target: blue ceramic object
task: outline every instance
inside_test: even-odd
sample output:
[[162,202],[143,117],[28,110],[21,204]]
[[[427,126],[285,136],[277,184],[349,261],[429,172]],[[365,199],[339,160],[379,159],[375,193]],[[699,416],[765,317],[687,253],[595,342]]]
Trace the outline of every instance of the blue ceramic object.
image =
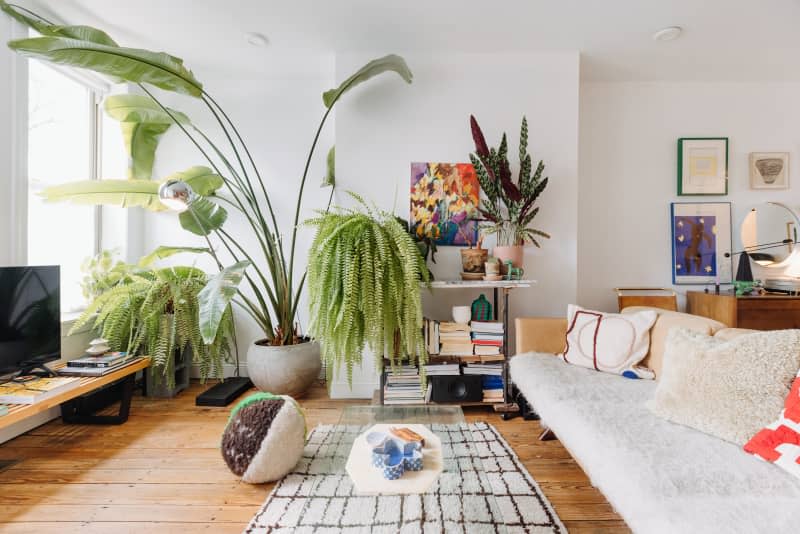
[[371,432],[366,436],[367,441],[372,447],[372,465],[381,470],[383,476],[389,480],[396,480],[403,476],[405,471],[420,471],[423,467],[423,459],[421,443],[417,442],[408,442],[392,437],[380,432]]

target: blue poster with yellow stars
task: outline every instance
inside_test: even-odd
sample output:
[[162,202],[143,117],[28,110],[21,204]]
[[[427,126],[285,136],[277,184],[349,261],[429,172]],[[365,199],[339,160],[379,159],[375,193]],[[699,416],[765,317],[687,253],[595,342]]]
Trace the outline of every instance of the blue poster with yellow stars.
[[673,283],[678,284],[730,283],[732,271],[731,260],[725,257],[725,253],[729,253],[731,248],[731,228],[730,203],[672,203],[672,263]]

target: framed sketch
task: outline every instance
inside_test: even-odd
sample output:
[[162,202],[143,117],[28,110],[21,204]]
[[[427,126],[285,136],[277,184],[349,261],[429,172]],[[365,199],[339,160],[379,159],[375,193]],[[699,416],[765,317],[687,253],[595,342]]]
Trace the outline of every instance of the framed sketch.
[[678,195],[726,195],[728,189],[727,185],[728,169],[728,138],[724,137],[717,138],[678,138]]
[[751,189],[789,189],[789,152],[754,152],[749,154],[749,165],[750,183]]
[[672,278],[674,284],[691,284],[732,283],[732,258],[724,255],[730,254],[732,245],[731,224],[731,203],[671,203]]

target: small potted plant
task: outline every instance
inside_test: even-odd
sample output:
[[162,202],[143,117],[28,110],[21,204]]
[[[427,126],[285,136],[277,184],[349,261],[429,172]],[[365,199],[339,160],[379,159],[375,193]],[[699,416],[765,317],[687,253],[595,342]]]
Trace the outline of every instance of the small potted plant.
[[506,261],[511,260],[514,268],[522,268],[524,245],[528,243],[540,248],[537,238],[549,238],[551,235],[530,226],[540,209],[535,203],[547,186],[548,178],[541,178],[545,165],[540,160],[534,172],[532,166],[531,157],[527,150],[528,140],[528,129],[526,117],[522,118],[519,149],[519,172],[517,180],[513,179],[508,156],[507,138],[504,132],[500,145],[497,149],[488,147],[484,136],[474,116],[470,116],[473,139],[475,143],[475,153],[469,155],[476,170],[479,182],[485,195],[478,209],[487,222],[480,227],[484,235],[496,235],[497,241],[492,254],[499,262],[504,273]]
[[472,247],[472,243],[468,236],[459,227],[459,231],[468,245],[468,248],[463,248],[460,250],[462,265],[462,279],[468,280],[475,279],[482,279],[484,272],[484,264],[488,256],[488,250],[481,247],[483,238],[479,237],[475,248]]
[[493,256],[487,258],[485,265],[485,274],[484,279],[489,281],[494,280],[499,280],[501,277],[501,265],[499,259]]

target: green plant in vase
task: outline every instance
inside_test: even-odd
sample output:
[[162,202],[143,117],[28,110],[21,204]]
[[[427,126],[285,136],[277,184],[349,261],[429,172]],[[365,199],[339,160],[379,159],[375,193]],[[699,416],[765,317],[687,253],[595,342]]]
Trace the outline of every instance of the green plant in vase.
[[[281,227],[268,188],[244,139],[223,108],[179,58],[166,53],[119,46],[106,32],[89,26],[60,26],[29,10],[0,0],[0,10],[37,31],[42,36],[10,41],[9,48],[25,56],[69,67],[85,68],[111,78],[133,84],[143,95],[114,95],[107,100],[104,109],[121,123],[129,154],[135,160],[127,180],[107,180],[75,182],[49,188],[42,193],[50,200],[144,208],[153,211],[164,210],[167,204],[180,213],[178,218],[183,229],[205,238],[220,272],[209,280],[199,297],[199,329],[205,343],[212,343],[229,302],[233,302],[255,321],[262,335],[251,344],[248,353],[248,373],[258,388],[278,394],[301,395],[315,380],[320,368],[319,346],[297,330],[296,319],[307,270],[296,264],[297,236],[304,190],[322,130],[337,102],[350,90],[382,73],[393,72],[410,84],[413,76],[402,57],[391,54],[369,62],[342,83],[322,94],[322,116],[313,136],[299,180],[297,198],[291,214],[293,222],[288,228]],[[166,125],[177,126],[205,162],[161,180],[148,179],[156,144]],[[188,116],[164,105],[154,92],[153,87],[200,100],[217,125],[217,136],[225,140],[221,146]],[[248,225],[252,246],[241,245],[241,236],[232,236],[225,227],[231,209]],[[334,150],[329,151],[327,184],[334,188]],[[136,133],[146,134],[147,142],[137,144]],[[280,380],[281,376],[304,377],[287,382]],[[215,243],[223,249],[226,259],[219,256]],[[228,257],[234,263],[225,266]]]
[[503,266],[508,259],[512,261],[514,267],[522,269],[524,245],[528,243],[540,248],[537,238],[550,238],[550,235],[531,226],[539,211],[536,201],[548,185],[548,177],[541,178],[546,165],[540,160],[534,172],[530,155],[528,151],[528,127],[526,118],[523,116],[520,132],[519,155],[519,173],[515,182],[508,157],[507,135],[503,133],[501,142],[498,148],[489,148],[475,117],[470,117],[472,135],[475,145],[475,152],[470,154],[470,159],[475,168],[478,179],[485,196],[482,200],[478,209],[487,222],[480,226],[484,235],[496,235],[497,242],[492,255],[498,259]]
[[430,282],[425,261],[405,225],[392,214],[370,208],[359,196],[351,193],[360,205],[360,210],[335,208],[305,223],[316,228],[316,234],[309,255],[308,277],[311,316],[309,330],[322,343],[322,356],[327,365],[329,382],[334,370],[344,365],[349,383],[352,379],[352,369],[362,362],[363,349],[368,346],[376,358],[378,368],[382,368],[384,357],[388,357],[393,367],[405,358],[425,364],[427,358],[422,331],[422,310],[419,281]]
[[233,321],[230,306],[225,310],[212,343],[206,343],[201,334],[198,321],[199,297],[208,280],[206,273],[196,268],[183,266],[163,268],[149,268],[153,255],[143,258],[139,265],[113,261],[112,253],[104,252],[86,265],[92,269],[84,283],[84,289],[95,292],[88,307],[75,322],[70,333],[89,325],[108,341],[112,349],[151,357],[151,374],[156,381],[165,376],[169,387],[174,387],[174,354],[190,348],[194,362],[198,365],[202,382],[211,377],[222,377],[222,363],[230,359],[233,336]]

